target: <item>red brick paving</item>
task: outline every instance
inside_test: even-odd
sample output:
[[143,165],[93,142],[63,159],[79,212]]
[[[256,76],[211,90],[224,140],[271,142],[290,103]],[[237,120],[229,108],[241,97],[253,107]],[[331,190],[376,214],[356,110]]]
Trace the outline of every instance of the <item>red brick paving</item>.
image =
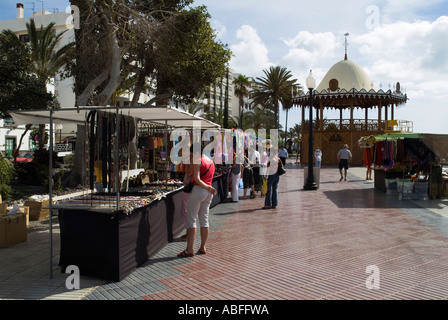
[[[281,299],[285,300],[308,299],[442,299],[448,298],[448,238],[402,210],[389,204],[387,196],[378,193],[372,188],[364,188],[360,182],[338,182],[337,169],[322,169],[320,189],[315,191],[303,191],[303,170],[290,170],[280,179],[279,192],[280,205],[276,210],[261,210],[264,199],[242,200],[237,204],[225,205],[233,209],[208,240],[208,254],[189,258],[191,262],[175,267],[182,275],[160,280],[171,289],[161,292],[145,295],[144,299],[209,299],[214,300]],[[366,289],[366,266],[377,265],[380,272],[380,289]]]

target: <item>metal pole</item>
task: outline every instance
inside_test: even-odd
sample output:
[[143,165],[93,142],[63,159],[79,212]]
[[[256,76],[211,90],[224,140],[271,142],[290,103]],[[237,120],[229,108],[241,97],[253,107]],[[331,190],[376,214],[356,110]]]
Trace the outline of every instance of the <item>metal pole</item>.
[[52,243],[53,245],[52,214],[52,203],[53,181],[53,111],[51,108],[50,113],[50,135],[49,140],[50,138],[49,155],[49,213],[50,235],[50,253],[49,251],[50,259],[50,268],[49,272],[50,276],[50,279],[53,279],[53,248]]
[[165,181],[165,189],[167,192],[168,188],[168,183],[167,185],[168,179],[168,173],[169,169],[168,164],[168,129],[167,120],[165,120],[165,143],[166,141],[165,150],[165,174],[166,172]]
[[116,127],[115,134],[116,132],[115,147],[115,166],[114,164],[115,170],[115,179],[116,201],[116,209],[117,213],[119,211],[120,201],[120,190],[119,186],[120,182],[119,175],[119,141],[120,135],[119,108],[117,105],[116,112]]
[[306,190],[315,190],[317,189],[317,185],[315,182],[313,171],[313,157],[312,153],[313,145],[313,128],[312,121],[313,123],[312,112],[313,103],[312,100],[312,94],[313,88],[311,88],[310,91],[310,100],[309,121],[309,134],[308,161],[308,175],[306,183],[304,186],[305,191]]

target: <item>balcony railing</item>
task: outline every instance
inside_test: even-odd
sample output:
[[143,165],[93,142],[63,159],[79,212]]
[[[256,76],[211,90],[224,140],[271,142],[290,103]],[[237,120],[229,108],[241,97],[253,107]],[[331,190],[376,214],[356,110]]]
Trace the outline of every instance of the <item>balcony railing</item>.
[[[357,119],[353,119],[353,124],[351,125],[350,119],[342,119],[344,120],[336,119],[323,119],[322,122],[322,128],[320,125],[320,120],[313,120],[313,129],[317,131],[377,131],[384,130],[385,126],[385,121],[373,120]],[[303,125],[303,129],[306,130],[308,129],[308,120]]]
[[[320,125],[320,120],[313,120],[313,130],[318,131],[381,131],[385,130],[386,131],[391,130],[394,132],[400,132],[413,133],[413,128],[412,121],[400,120],[387,121],[381,120],[382,121],[371,119],[366,120],[364,119],[353,119],[352,126],[350,120],[350,119],[323,119],[322,122],[322,128]],[[308,130],[308,121],[306,121],[302,124],[303,130]]]

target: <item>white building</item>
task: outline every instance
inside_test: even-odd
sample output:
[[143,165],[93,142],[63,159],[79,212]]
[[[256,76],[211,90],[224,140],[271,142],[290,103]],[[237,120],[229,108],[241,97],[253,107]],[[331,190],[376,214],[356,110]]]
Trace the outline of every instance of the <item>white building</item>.
[[[225,105],[226,94],[226,90],[228,90],[227,95],[229,110],[229,115],[235,117],[239,117],[239,98],[235,94],[235,86],[233,82],[240,74],[235,72],[230,68],[228,75],[224,77],[220,78],[213,84],[211,84],[209,91],[203,95],[202,99],[198,100],[198,104],[202,106],[206,113],[209,110],[216,110],[223,109]],[[252,99],[249,97],[245,97],[244,100],[243,111],[249,111],[253,109],[253,106],[251,105]],[[249,92],[254,89],[255,83],[255,79],[249,77],[250,83],[251,81],[251,86],[247,88]]]
[[[16,19],[0,21],[0,32],[4,30],[11,29],[24,43],[29,41],[26,25],[33,18],[35,22],[36,28],[45,27],[51,23],[55,23],[54,27],[57,32],[64,32],[56,50],[70,43],[75,41],[74,24],[73,17],[67,11],[71,12],[70,8],[62,12],[52,13],[45,10],[34,12],[31,17],[25,17],[24,14],[25,9],[23,4],[17,2],[17,8]],[[76,97],[73,90],[74,82],[74,78],[62,79],[57,75],[47,86],[48,91],[52,92],[56,96],[61,108],[71,108],[75,107]],[[17,145],[24,130],[20,127],[13,130],[13,126],[4,127],[3,120],[0,123],[0,150],[4,152],[11,152],[13,147]],[[55,143],[62,142],[68,137],[72,137],[76,135],[76,125],[65,125],[55,128]],[[120,96],[113,105],[125,106],[129,105],[133,95],[132,93],[127,93]],[[23,140],[20,150],[24,151],[28,150],[32,150],[33,146],[30,143],[29,132]],[[149,91],[141,95],[139,103],[144,104],[151,99]]]
[[[16,19],[0,21],[0,31],[11,29],[24,43],[29,41],[26,25],[33,18],[37,28],[44,27],[51,23],[55,23],[55,28],[57,32],[62,32],[66,30],[58,45],[59,48],[75,40],[74,35],[73,25],[68,23],[70,14],[65,12],[59,13],[51,13],[45,10],[32,13],[32,17],[24,17],[24,5],[18,2]],[[73,79],[67,79],[61,80],[57,75],[47,86],[48,91],[52,92],[57,98],[62,108],[72,108],[75,104],[75,95],[73,91]],[[0,148],[2,151],[11,152],[12,148],[18,144],[21,136],[24,131],[23,126],[15,128],[8,124],[5,127],[4,120],[0,120]],[[56,137],[56,142],[59,142],[58,138],[75,135],[76,126],[66,126],[58,129],[59,133]],[[27,133],[19,149],[23,151],[34,149],[30,141],[34,138],[29,136],[30,132]]]
[[[26,25],[33,18],[37,28],[44,27],[51,23],[55,23],[54,29],[58,32],[65,32],[59,44],[59,48],[75,40],[74,26],[71,13],[63,12],[52,13],[45,10],[34,12],[31,17],[24,17],[24,11],[25,9],[23,4],[17,2],[17,8],[16,19],[0,21],[0,31],[9,29],[16,33],[23,42],[29,41]],[[230,116],[239,116],[239,102],[234,93],[234,89],[233,80],[239,75],[232,70],[229,71],[228,76],[218,79],[215,84],[210,85],[210,91],[204,94],[202,98],[197,103],[204,108],[202,113],[212,109],[216,110],[224,108],[226,96],[226,90],[228,90],[228,103]],[[61,108],[71,108],[75,107],[75,101],[76,97],[73,91],[74,83],[74,78],[62,79],[57,75],[47,86],[48,90],[56,96],[60,104]],[[11,125],[4,124],[4,120],[0,120],[0,150],[4,152],[11,152],[14,147],[16,147],[24,130],[23,126],[16,128]],[[77,129],[75,125],[66,125],[54,129],[56,143],[63,142],[66,138],[75,136]],[[117,100],[109,103],[115,106],[129,106],[133,98],[133,92],[122,93]],[[149,100],[155,97],[155,88],[147,90],[140,95],[138,105],[145,105]],[[32,150],[33,146],[30,142],[34,137],[29,138],[29,131],[19,149],[23,151]],[[245,98],[244,108],[249,111],[251,102],[249,98]],[[170,102],[174,106],[175,102]]]

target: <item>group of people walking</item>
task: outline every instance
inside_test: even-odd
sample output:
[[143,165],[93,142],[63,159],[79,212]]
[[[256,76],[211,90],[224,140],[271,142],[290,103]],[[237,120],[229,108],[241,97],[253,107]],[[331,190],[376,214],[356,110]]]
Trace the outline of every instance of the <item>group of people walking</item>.
[[[201,150],[200,154],[194,155],[192,151],[197,150],[192,146],[190,150],[190,164],[186,165],[184,184],[194,183],[190,193],[184,193],[182,205],[182,214],[184,218],[184,224],[187,231],[185,236],[187,243],[186,249],[177,255],[180,257],[192,257],[196,254],[207,254],[206,244],[209,233],[209,211],[212,200],[217,191],[212,186],[215,169],[214,161],[205,155]],[[255,149],[249,160],[247,150],[241,162],[234,153],[233,162],[231,167],[232,197],[233,202],[239,202],[239,186],[242,175],[244,192],[242,199],[246,199],[248,188],[250,192],[250,198],[255,199],[255,181],[262,181],[267,184],[263,209],[276,209],[278,205],[278,187],[280,179],[288,154],[285,148],[281,147],[280,152],[271,159],[270,154],[270,147],[268,143],[266,150],[262,155]],[[346,144],[337,154],[339,165],[340,181],[347,179],[347,171],[352,155]],[[200,247],[195,254],[193,246],[197,228],[197,219],[199,222],[201,241]],[[318,147],[314,154],[316,166],[321,167],[322,152]]]
[[[275,209],[278,205],[278,190],[279,178],[280,176],[277,170],[278,167],[284,167],[288,154],[286,149],[282,146],[277,156],[276,154],[271,160],[270,157],[270,145],[268,142],[266,150],[262,155],[255,149],[250,160],[247,151],[245,152],[243,164],[238,164],[242,161],[238,161],[237,156],[235,154],[231,171],[232,191],[232,202],[239,202],[239,191],[240,179],[242,176],[243,184],[243,194],[242,198],[244,201],[247,197],[247,190],[250,189],[250,198],[252,199],[256,198],[255,189],[255,181],[257,186],[261,186],[266,183],[266,191],[261,193],[265,198],[263,209]],[[271,167],[271,163],[276,163],[276,165]]]

